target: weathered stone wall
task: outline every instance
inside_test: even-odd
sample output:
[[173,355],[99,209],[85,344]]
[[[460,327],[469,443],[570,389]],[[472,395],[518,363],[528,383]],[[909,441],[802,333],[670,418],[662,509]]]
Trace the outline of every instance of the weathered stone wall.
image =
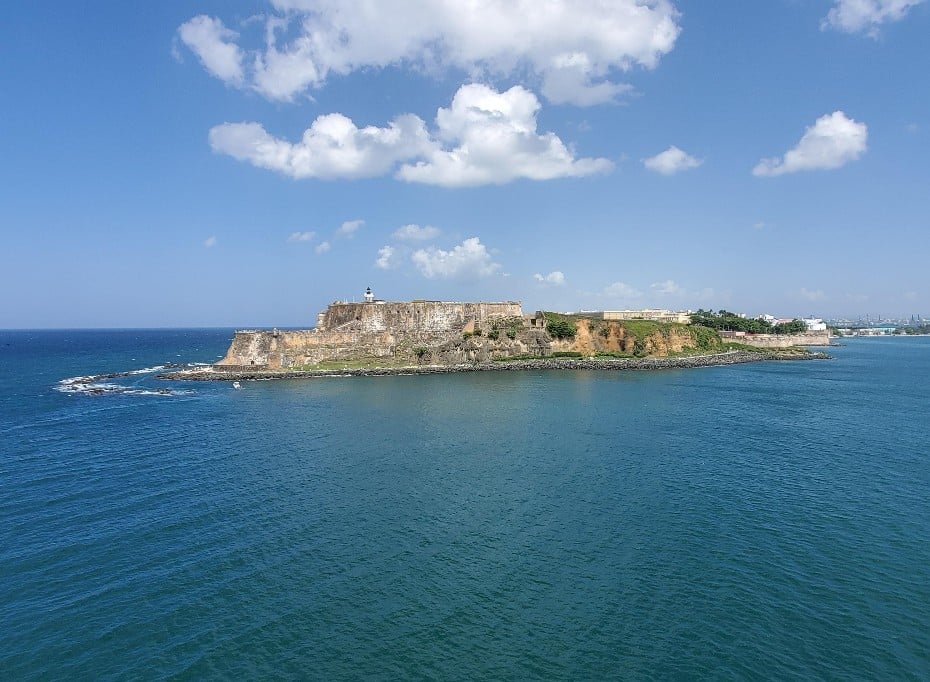
[[319,321],[318,327],[319,331],[359,331],[370,332],[401,331],[405,333],[420,333],[459,332],[471,321],[483,327],[494,317],[523,316],[520,304],[516,302],[484,303],[439,302],[435,301],[415,301],[413,302],[335,303],[330,305]]
[[830,345],[829,335],[827,331],[817,331],[795,334],[785,334],[781,335],[769,334],[758,334],[730,337],[725,339],[761,348],[786,348],[794,346],[826,346]]
[[532,352],[540,343],[535,337],[508,339],[505,333],[497,340],[475,338],[470,345],[465,337],[478,330],[490,330],[499,320],[518,321],[523,334],[523,319],[520,304],[515,302],[487,303],[452,303],[419,301],[408,303],[333,303],[318,318],[318,328],[310,330],[268,330],[237,331],[225,357],[216,364],[221,367],[252,367],[279,369],[317,364],[321,361],[366,358],[386,358],[418,362],[431,359],[438,362],[483,360],[489,357],[507,357]]

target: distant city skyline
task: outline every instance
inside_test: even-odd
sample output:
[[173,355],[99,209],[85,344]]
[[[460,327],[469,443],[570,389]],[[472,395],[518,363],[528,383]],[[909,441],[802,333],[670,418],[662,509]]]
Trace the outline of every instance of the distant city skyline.
[[921,0],[775,0],[769,3],[613,0],[558,0],[545,4],[491,0],[477,10],[454,0],[413,0],[402,5],[324,0],[192,0],[145,5],[106,0],[86,6],[46,2],[12,4],[1,29],[5,102],[0,137],[5,162],[0,173],[0,287],[0,328],[230,326],[312,326],[317,312],[336,299],[361,300],[366,287],[388,300],[521,300],[524,310],[723,309],[754,315],[856,320],[868,316],[902,320],[930,315],[930,93],[928,89],[930,4]]

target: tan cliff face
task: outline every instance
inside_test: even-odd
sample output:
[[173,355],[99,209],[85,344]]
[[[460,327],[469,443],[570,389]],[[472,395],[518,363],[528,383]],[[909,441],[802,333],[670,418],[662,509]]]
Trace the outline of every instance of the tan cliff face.
[[[576,333],[573,339],[552,340],[553,351],[578,352],[586,356],[602,353],[616,353],[650,355],[663,357],[697,347],[689,328],[683,325],[662,325],[658,330],[640,337],[635,334],[620,321],[608,321],[592,319],[577,319],[576,324]],[[643,338],[641,348],[637,348],[637,338]]]

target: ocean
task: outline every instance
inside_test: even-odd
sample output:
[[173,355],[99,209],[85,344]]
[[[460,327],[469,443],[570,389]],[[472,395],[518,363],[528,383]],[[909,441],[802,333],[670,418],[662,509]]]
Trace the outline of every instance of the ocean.
[[835,359],[647,372],[543,371],[244,382],[238,391],[228,383],[164,382],[153,369],[172,363],[210,363],[223,353],[233,330],[0,331],[0,676],[3,680],[246,679],[883,679],[930,679],[930,338],[857,338],[829,350]]

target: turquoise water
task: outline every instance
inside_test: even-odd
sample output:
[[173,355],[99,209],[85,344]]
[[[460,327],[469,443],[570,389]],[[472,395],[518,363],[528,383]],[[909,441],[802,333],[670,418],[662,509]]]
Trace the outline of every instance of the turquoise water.
[[0,677],[7,679],[313,678],[318,679],[746,679],[930,679],[930,338],[855,339],[832,351],[833,361],[772,363],[643,373],[537,372],[248,382],[238,391],[225,383],[166,383],[145,372],[82,384],[59,383],[75,376],[149,368],[169,362],[210,362],[224,351],[231,330],[0,332]]

